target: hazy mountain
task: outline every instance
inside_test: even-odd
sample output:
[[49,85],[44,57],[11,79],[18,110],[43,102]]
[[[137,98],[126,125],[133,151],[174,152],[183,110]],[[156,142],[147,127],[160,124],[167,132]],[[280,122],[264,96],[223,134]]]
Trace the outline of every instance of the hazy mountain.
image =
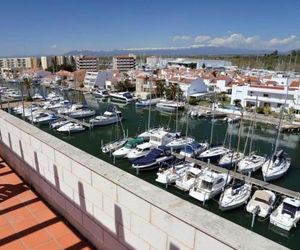
[[100,50],[99,51],[81,50],[74,50],[67,53],[64,55],[79,55],[102,56],[110,56],[114,55],[123,54],[133,53],[137,55],[155,55],[178,56],[185,56],[206,55],[210,56],[225,55],[260,55],[273,52],[269,50],[253,50],[237,48],[215,47],[199,47],[197,48],[188,48],[166,49],[141,49],[119,50],[104,51]]

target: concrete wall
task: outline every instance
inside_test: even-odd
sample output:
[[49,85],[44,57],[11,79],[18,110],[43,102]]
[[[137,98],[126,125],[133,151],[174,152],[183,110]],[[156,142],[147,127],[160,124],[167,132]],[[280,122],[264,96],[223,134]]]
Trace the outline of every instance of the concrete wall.
[[50,135],[27,123],[0,110],[0,153],[26,181],[30,183],[35,189],[99,249],[199,249],[203,250],[208,249],[281,249],[281,246],[188,202],[181,199],[123,171],[70,145]]

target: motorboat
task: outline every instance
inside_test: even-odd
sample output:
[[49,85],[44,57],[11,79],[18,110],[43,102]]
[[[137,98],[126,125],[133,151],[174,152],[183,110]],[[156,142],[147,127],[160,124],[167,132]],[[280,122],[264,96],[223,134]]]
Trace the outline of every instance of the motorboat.
[[216,161],[224,155],[229,152],[229,149],[228,149],[223,146],[216,146],[218,147],[213,147],[203,152],[199,155],[199,158],[204,161],[206,161],[210,160],[212,162]]
[[250,198],[251,192],[251,186],[249,183],[245,183],[245,181],[238,181],[233,184],[226,187],[219,200],[219,208],[224,211],[237,208],[247,203],[248,199]]
[[128,139],[129,138],[121,138],[123,139],[119,139],[112,142],[110,142],[106,144],[104,144],[101,148],[101,149],[103,153],[111,153],[119,149],[120,148],[121,148],[127,143]]
[[141,99],[135,102],[136,107],[143,107],[154,106],[161,100],[158,98],[154,99]]
[[229,124],[234,124],[240,122],[241,118],[240,116],[236,116],[232,118],[228,117],[225,117],[224,120]]
[[155,147],[166,145],[177,138],[179,138],[180,134],[178,133],[171,133],[164,130],[159,130],[154,133],[153,132],[150,136],[149,142]]
[[37,93],[35,93],[32,97],[33,100],[44,100],[44,98],[41,94]]
[[173,139],[173,140],[166,144],[166,146],[171,148],[171,150],[179,150],[183,148],[187,145],[192,143],[194,140],[193,138],[189,137],[180,137]]
[[175,158],[171,153],[170,149],[164,146],[160,146],[157,148],[155,148],[150,151],[146,156],[139,158],[133,161],[132,167],[136,169],[143,170],[148,170],[158,168],[161,164],[166,163],[171,161]]
[[122,115],[121,111],[106,111],[102,114],[104,115],[97,116],[94,118],[90,119],[90,123],[94,126],[102,126],[109,125],[120,122],[122,119]]
[[64,108],[70,104],[71,103],[67,100],[58,100],[60,101],[55,101],[45,102],[43,108],[44,109],[52,110],[57,109]]
[[52,113],[41,113],[41,114],[35,117],[34,117],[32,121],[35,123],[43,124],[47,124],[58,119],[58,116],[56,114]]
[[190,158],[198,156],[201,153],[208,148],[209,144],[207,143],[200,143],[194,140],[192,143],[188,144],[180,150],[180,155],[187,157],[191,157]]
[[51,123],[50,126],[51,129],[56,129],[70,122],[70,121],[63,119],[59,119],[61,120],[58,120],[54,122]]
[[228,152],[220,158],[218,165],[223,168],[230,169],[236,164],[243,159],[244,155],[244,154],[240,152],[236,152],[232,150]]
[[127,156],[132,150],[136,148],[137,145],[143,143],[144,141],[144,139],[142,138],[133,138],[129,140],[128,141],[123,147],[122,147],[115,151],[114,151],[112,155],[116,158],[123,158]]
[[138,135],[138,137],[142,138],[147,139],[149,140],[151,136],[152,135],[153,135],[160,131],[166,131],[166,129],[162,127],[157,127],[159,128],[153,128],[146,131]]
[[196,180],[200,175],[202,171],[200,168],[196,167],[192,167],[188,169],[187,170],[187,171],[180,177],[175,181],[176,185],[175,186],[179,189],[185,191],[189,191],[195,184]]
[[261,168],[264,163],[266,160],[266,158],[265,157],[254,154],[252,154],[249,156],[244,157],[241,161],[238,162],[238,171],[243,174],[246,174],[254,172]]
[[186,171],[191,168],[194,167],[195,163],[185,162],[180,162],[180,163],[167,168],[168,169],[160,168],[159,171],[158,170],[156,181],[163,184],[168,184],[175,183],[177,179],[178,179],[185,174]]
[[231,178],[229,174],[223,173],[217,173],[208,169],[204,169],[201,173],[199,177],[197,178],[196,183],[193,188],[190,189],[189,194],[192,197],[200,201],[206,201],[214,197],[222,192],[222,188],[223,190],[227,184],[231,181]]
[[81,124],[78,124],[74,122],[69,122],[71,123],[68,123],[62,126],[57,129],[58,132],[67,133],[75,133],[80,132],[85,130],[85,126],[84,128]]
[[286,197],[280,205],[274,210],[270,216],[270,223],[278,227],[287,231],[290,231],[292,227],[296,227],[296,225],[300,218],[300,200],[294,198]]
[[86,108],[82,108],[84,109],[77,110],[68,114],[69,117],[74,118],[80,118],[78,119],[83,118],[90,117],[96,114],[95,110],[90,109]]
[[93,90],[93,95],[97,98],[108,98],[109,96],[109,94],[107,90],[97,89],[94,91]]
[[109,94],[110,98],[114,101],[121,102],[129,103],[134,101],[133,97],[132,96],[129,92],[117,92],[115,93],[111,93]]
[[185,107],[185,103],[181,102],[177,102],[165,100],[159,100],[161,101],[156,104],[156,108],[159,110],[170,112],[174,112],[178,109],[179,110],[183,110]]
[[60,114],[64,115],[68,115],[73,112],[81,110],[83,107],[84,109],[84,105],[82,104],[77,103],[73,104],[70,106],[68,106],[58,109],[57,113],[58,112]]
[[262,171],[263,177],[265,181],[271,181],[277,179],[281,177],[287,172],[289,168],[291,163],[291,159],[286,157],[283,150],[280,150],[271,157],[273,158],[266,160],[262,167]]
[[271,211],[275,202],[276,197],[274,193],[272,191],[266,190],[257,190],[252,197],[248,203],[246,207],[247,212],[254,214],[256,214],[261,217],[265,218]]
[[131,151],[127,154],[127,158],[131,161],[132,161],[138,158],[145,156],[150,152],[153,147],[153,145],[152,144],[148,142],[144,142],[144,143],[137,145],[136,148]]

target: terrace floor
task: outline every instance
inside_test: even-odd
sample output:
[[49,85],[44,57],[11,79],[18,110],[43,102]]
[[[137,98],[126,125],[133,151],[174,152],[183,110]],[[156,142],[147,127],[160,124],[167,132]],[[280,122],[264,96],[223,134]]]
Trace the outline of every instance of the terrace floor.
[[88,241],[82,236],[63,218],[45,203],[40,196],[35,193],[14,171],[0,156],[0,250],[30,250],[45,250],[49,249],[53,250],[60,249],[74,250],[81,249],[94,249]]

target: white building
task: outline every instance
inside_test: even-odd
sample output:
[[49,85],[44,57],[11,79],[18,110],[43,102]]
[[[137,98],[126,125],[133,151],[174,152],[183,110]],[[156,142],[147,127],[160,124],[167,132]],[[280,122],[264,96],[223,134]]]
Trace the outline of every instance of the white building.
[[31,57],[16,57],[14,58],[0,58],[0,68],[14,69],[15,68],[31,68],[32,66],[32,64]]
[[170,82],[178,84],[179,87],[183,93],[184,97],[188,98],[191,97],[198,99],[207,94],[208,92],[208,88],[206,84],[204,82],[202,78],[198,77],[195,79],[190,79],[186,78],[175,81],[174,80],[170,80]]
[[231,102],[233,105],[235,100],[240,100],[243,107],[255,106],[256,100],[257,98],[257,107],[263,107],[268,106],[275,111],[279,111],[279,108],[284,105],[286,96],[287,94],[287,103],[286,108],[293,108],[296,110],[296,114],[300,114],[300,82],[293,82],[288,89],[288,95],[287,92],[287,88],[283,86],[257,85],[249,85],[251,84],[241,86],[237,85],[233,85],[232,88]]
[[113,71],[111,70],[103,70],[105,71],[93,72],[86,72],[83,84],[84,84],[85,87],[89,89],[93,88],[96,86],[99,88],[105,88],[106,81],[112,78],[113,76]]
[[86,56],[82,56],[80,57],[76,57],[76,69],[79,70],[84,70],[92,72],[98,72],[99,68],[99,61],[97,57]]
[[129,55],[124,55],[114,56],[113,59],[113,68],[114,70],[118,70],[121,72],[126,72],[128,71],[136,68],[136,56],[132,54],[127,54]]
[[47,69],[48,67],[52,66],[52,58],[48,56],[41,56],[41,66],[43,70]]

